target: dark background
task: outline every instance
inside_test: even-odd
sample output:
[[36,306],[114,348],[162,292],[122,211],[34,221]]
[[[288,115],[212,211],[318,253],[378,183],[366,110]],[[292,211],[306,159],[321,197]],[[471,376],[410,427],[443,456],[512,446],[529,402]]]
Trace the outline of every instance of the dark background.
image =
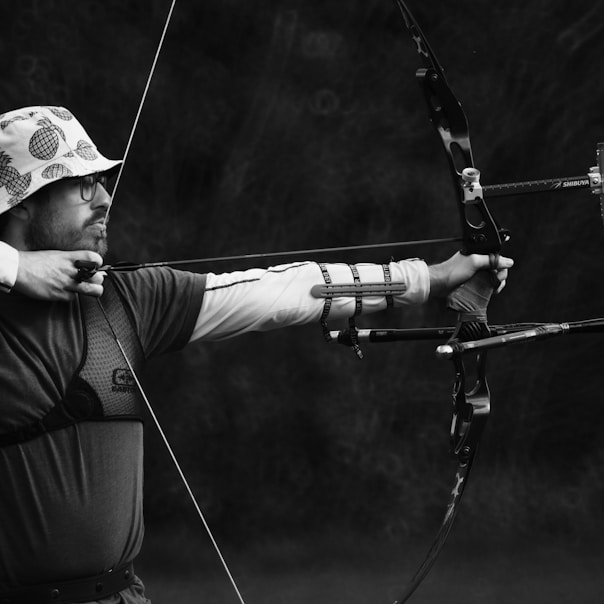
[[[421,65],[395,5],[390,0],[178,1],[111,215],[111,260],[149,261],[395,241],[457,235],[459,228],[447,166],[413,73]],[[399,594],[440,523],[456,465],[447,456],[452,367],[434,357],[435,342],[366,345],[363,363],[346,348],[324,343],[318,324],[269,334],[253,334],[217,344],[198,344],[152,363],[146,389],[249,602],[389,601]],[[601,578],[604,489],[603,481],[601,335],[576,336],[495,351],[490,356],[492,415],[451,542],[417,601],[504,601],[601,602],[604,590]],[[481,170],[483,184],[585,174],[604,135],[601,64],[603,27],[596,2],[531,0],[461,0],[453,4],[426,0],[410,3],[469,118],[476,166]],[[31,104],[65,105],[75,113],[107,157],[122,157],[169,6],[168,0],[2,1],[0,108],[7,110]],[[602,222],[597,198],[587,191],[493,199],[489,205],[499,222],[513,232],[505,253],[517,261],[505,291],[490,306],[490,322],[569,321],[602,315]],[[191,506],[152,425],[148,421],[146,490],[147,542],[140,565],[153,601],[234,602]],[[455,319],[440,301],[359,320],[360,327],[449,325]],[[456,248],[443,245],[319,256],[321,260],[370,261],[419,256],[431,262],[447,258]],[[191,270],[239,270],[247,264],[219,263]]]

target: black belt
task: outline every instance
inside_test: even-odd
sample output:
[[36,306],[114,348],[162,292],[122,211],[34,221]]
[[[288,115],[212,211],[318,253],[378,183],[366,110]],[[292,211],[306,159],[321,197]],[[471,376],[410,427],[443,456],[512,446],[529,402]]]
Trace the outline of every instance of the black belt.
[[116,569],[93,577],[64,582],[60,582],[24,587],[10,592],[0,593],[0,604],[33,604],[78,603],[92,601],[115,594],[131,585],[134,581],[133,563],[130,562]]

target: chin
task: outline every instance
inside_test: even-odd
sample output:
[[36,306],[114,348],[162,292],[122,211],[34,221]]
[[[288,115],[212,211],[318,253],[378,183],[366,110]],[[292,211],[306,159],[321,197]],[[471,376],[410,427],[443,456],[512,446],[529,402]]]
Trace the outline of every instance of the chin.
[[104,258],[106,255],[108,251],[108,245],[106,239],[102,240],[98,242],[97,250],[96,250],[98,254]]
[[85,250],[92,251],[98,253],[101,257],[105,257],[108,251],[108,244],[106,238],[91,238],[81,240],[73,245],[72,246],[72,251],[81,250]]

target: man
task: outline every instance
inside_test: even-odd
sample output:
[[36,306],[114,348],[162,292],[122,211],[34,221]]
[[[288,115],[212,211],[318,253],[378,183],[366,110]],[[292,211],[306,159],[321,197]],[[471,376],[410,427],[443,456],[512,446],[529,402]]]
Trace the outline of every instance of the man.
[[[404,285],[403,292],[393,297],[394,305],[421,304],[430,296],[444,295],[490,265],[487,256],[455,256],[430,268],[421,260],[354,265],[301,262],[225,274],[200,275],[165,268],[124,273],[97,274],[81,283],[75,260],[89,260],[100,266],[107,248],[106,217],[111,200],[105,188],[107,174],[120,163],[104,158],[74,116],[62,107],[30,107],[0,115],[0,240],[0,280],[7,295],[0,295],[0,474],[5,478],[0,497],[0,602],[147,602],[142,583],[133,573],[132,562],[140,550],[143,533],[142,506],[142,405],[127,364],[107,323],[112,325],[135,371],[149,358],[196,340],[219,340],[246,332],[335,319],[385,309],[387,296],[327,298],[312,297],[311,287],[325,283],[363,283],[390,280]],[[513,261],[499,257],[495,272],[502,287]]]

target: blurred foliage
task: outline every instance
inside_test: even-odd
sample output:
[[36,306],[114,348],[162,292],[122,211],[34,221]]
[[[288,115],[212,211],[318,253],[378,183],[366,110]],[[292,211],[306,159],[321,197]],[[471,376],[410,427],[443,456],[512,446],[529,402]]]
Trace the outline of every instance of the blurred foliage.
[[[112,212],[110,259],[147,261],[452,236],[458,231],[449,174],[413,76],[420,63],[394,4],[388,0],[178,1]],[[196,346],[153,362],[145,384],[210,522],[223,540],[242,541],[270,535],[344,531],[384,535],[395,541],[436,528],[442,514],[455,465],[447,457],[452,368],[434,358],[432,342],[367,346],[362,364],[345,348],[325,344],[318,325]],[[583,174],[595,163],[595,149],[604,132],[598,64],[603,26],[592,1],[460,0],[454,7],[435,0],[410,3],[470,120],[476,162],[484,184]],[[586,533],[602,526],[602,373],[598,372],[600,336],[590,335],[494,351],[490,361],[493,413],[460,518],[466,531]],[[0,3],[5,27],[0,42],[3,110],[31,104],[56,104],[70,107],[108,157],[122,156],[169,6],[168,0],[24,0]],[[517,263],[504,294],[491,305],[491,322],[576,320],[601,315],[602,228],[597,201],[586,191],[493,200],[489,207],[514,236],[506,251]],[[192,524],[192,509],[152,427],[148,425],[146,507],[150,522]],[[445,325],[454,321],[440,302],[360,320],[361,327]],[[453,249],[425,247],[320,257],[325,260],[384,261],[391,257],[420,256],[430,261],[444,259]],[[192,268],[219,271],[243,267],[232,262]]]

